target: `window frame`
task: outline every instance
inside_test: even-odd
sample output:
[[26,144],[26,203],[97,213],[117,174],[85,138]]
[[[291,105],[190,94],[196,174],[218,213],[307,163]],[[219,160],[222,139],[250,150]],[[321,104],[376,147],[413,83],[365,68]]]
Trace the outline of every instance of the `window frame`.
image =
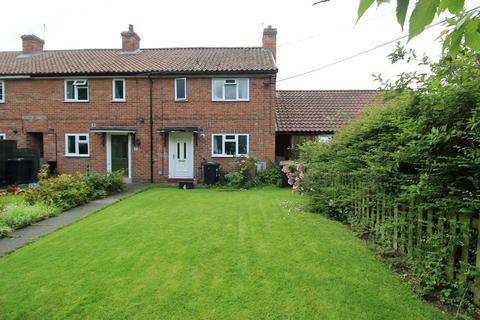
[[[214,157],[218,157],[229,158],[245,156],[249,154],[250,150],[250,134],[244,133],[213,133],[211,136],[211,156]],[[225,154],[225,144],[226,140],[225,137],[227,136],[231,136],[231,135],[235,136],[235,155],[233,155]],[[213,152],[215,152],[214,145],[214,141],[216,136],[222,136],[222,154],[217,154]],[[247,152],[244,154],[239,154],[239,136],[246,136]],[[231,138],[230,140],[229,138],[228,142],[232,142]]]
[[[186,77],[182,77],[184,78],[175,78],[174,81],[174,100],[177,101],[188,101],[188,81]],[[177,93],[177,80],[184,80],[185,82],[185,98],[178,98]]]
[[332,135],[318,135],[317,137],[317,141],[323,143],[329,143],[331,141],[332,137]]
[[[88,103],[89,101],[89,80],[87,79],[65,79],[64,82],[64,102],[84,103]],[[87,99],[85,100],[78,100],[78,94],[76,82],[84,82],[86,83],[87,95]],[[67,82],[71,82],[69,81],[74,81],[73,87],[74,85],[74,97],[73,99],[69,99],[67,95],[68,90],[67,89]]]
[[0,85],[2,88],[2,95],[0,99],[0,103],[3,103],[1,104],[5,103],[5,82],[4,80],[0,80]]
[[[112,102],[126,102],[126,83],[125,79],[112,79]],[[123,87],[123,98],[118,98],[115,96],[116,92],[115,88],[116,90],[115,83],[118,81],[122,81]]]
[[[89,134],[87,133],[66,133],[65,136],[65,144],[64,142],[65,156],[68,157],[90,157],[90,143]],[[86,141],[88,153],[86,154],[80,154],[79,151],[79,137],[81,136],[86,136]],[[69,148],[69,143],[68,138],[73,136],[74,138],[75,136],[75,153],[70,153],[68,152]],[[83,140],[82,143],[86,143]]]
[[[250,101],[250,83],[249,78],[212,78],[211,89],[212,97],[212,101],[234,102],[245,101]],[[225,86],[227,81],[232,81],[232,80],[236,82],[236,94],[237,98],[235,99],[225,99]],[[220,99],[215,97],[215,84],[214,86],[215,81],[223,81],[222,99]],[[246,80],[247,84],[247,89],[246,93],[247,97],[245,98],[240,99],[239,97],[240,89],[239,80]],[[227,85],[231,85],[233,84],[229,84]]]
[[7,140],[7,138],[6,133],[2,132],[0,132],[0,140]]

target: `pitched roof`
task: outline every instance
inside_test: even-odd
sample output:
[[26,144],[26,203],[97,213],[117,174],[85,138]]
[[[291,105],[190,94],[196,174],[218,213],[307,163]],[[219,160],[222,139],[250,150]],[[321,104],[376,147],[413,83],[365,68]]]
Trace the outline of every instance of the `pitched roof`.
[[137,54],[126,54],[117,49],[97,49],[44,51],[30,55],[24,55],[20,52],[0,52],[0,75],[36,75],[59,74],[110,74],[114,73],[129,74],[137,74],[153,72],[160,73],[230,73],[235,72],[272,73],[278,71],[270,50],[259,47],[242,47],[240,48],[175,48],[153,49],[141,49]]
[[277,108],[276,110],[277,132],[288,132],[333,133],[359,114],[363,106],[370,101],[379,96],[379,92],[375,90],[317,90],[315,91],[277,91]]

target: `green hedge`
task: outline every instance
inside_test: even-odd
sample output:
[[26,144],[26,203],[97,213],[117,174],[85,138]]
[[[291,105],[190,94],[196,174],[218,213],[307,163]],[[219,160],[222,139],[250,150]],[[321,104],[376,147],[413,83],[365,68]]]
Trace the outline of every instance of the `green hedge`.
[[[380,188],[396,203],[415,203],[416,208],[437,213],[452,211],[471,218],[478,218],[480,210],[480,71],[478,54],[465,52],[454,59],[445,56],[439,63],[430,65],[432,74],[405,73],[394,83],[384,82],[387,104],[368,107],[360,118],[338,132],[329,143],[306,143],[301,146],[299,159],[305,172],[300,189],[310,195],[312,209],[344,222],[350,223],[354,229],[362,229],[362,222],[354,216],[350,186],[341,183],[333,184],[325,180],[344,175],[353,175],[371,189]],[[430,251],[408,257],[409,264],[414,273],[422,278],[421,286],[430,288],[424,294],[438,292],[450,296],[446,301],[465,306],[469,296],[463,288],[447,279],[444,271],[445,261],[438,260],[425,262],[426,257],[440,257],[434,250],[441,250],[442,246],[436,244],[430,246]],[[445,233],[436,233],[435,241],[439,244],[449,235]],[[407,52],[398,51],[396,58],[410,58]],[[434,274],[436,285],[431,285]],[[433,216],[434,222],[441,218]],[[462,276],[473,277],[471,273]]]

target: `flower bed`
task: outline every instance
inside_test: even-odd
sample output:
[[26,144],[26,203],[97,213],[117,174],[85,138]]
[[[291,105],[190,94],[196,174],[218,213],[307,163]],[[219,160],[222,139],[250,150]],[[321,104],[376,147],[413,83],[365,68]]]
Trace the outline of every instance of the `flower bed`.
[[23,195],[5,195],[0,198],[0,238],[9,234],[14,230],[31,224],[49,217],[58,215],[65,210],[84,204],[90,201],[126,190],[123,180],[123,172],[117,172],[106,174],[89,173],[84,175],[78,174],[73,175],[67,174],[62,174],[52,177],[48,177],[48,167],[45,165],[39,173],[39,183],[32,185],[26,189]]

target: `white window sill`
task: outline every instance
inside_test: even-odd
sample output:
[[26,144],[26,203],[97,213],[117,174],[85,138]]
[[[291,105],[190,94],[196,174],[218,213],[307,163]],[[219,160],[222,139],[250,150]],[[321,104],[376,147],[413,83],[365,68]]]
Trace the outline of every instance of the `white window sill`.
[[178,102],[188,102],[188,99],[176,99],[173,101]]
[[64,103],[87,103],[90,101],[88,100],[64,100]]
[[243,99],[229,100],[222,100],[212,99],[212,102],[248,102],[251,100],[247,99]]
[[80,155],[70,154],[66,154],[65,157],[68,158],[86,158],[90,157],[89,153],[88,155]]
[[126,99],[122,100],[112,100],[112,103],[122,103],[126,102]]
[[246,154],[242,154],[238,155],[211,155],[212,158],[229,158],[240,157],[244,157],[248,155]]

